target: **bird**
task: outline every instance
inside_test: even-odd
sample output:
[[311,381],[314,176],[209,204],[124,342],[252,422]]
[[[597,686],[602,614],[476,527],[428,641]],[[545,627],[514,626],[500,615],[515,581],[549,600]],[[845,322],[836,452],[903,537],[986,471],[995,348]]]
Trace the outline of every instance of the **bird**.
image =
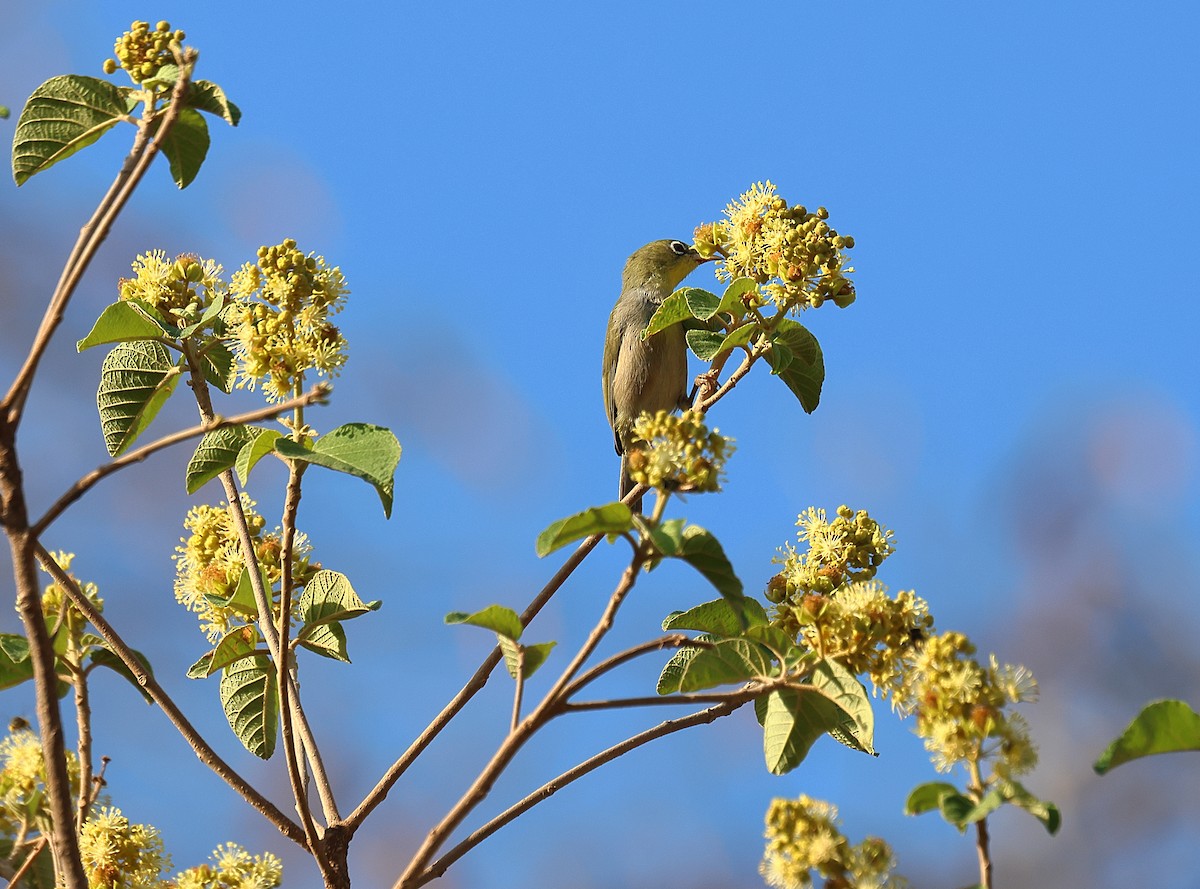
[[[717,257],[704,257],[692,246],[680,240],[660,239],[649,243],[635,251],[626,261],[622,278],[622,289],[609,317],[603,353],[603,387],[604,407],[613,435],[616,453],[621,456],[619,495],[623,498],[635,487],[628,474],[628,459],[633,423],[641,413],[689,407],[687,350],[683,324],[673,325],[643,340],[641,334],[658,308],[686,277],[701,264]],[[636,511],[641,504],[630,503]]]

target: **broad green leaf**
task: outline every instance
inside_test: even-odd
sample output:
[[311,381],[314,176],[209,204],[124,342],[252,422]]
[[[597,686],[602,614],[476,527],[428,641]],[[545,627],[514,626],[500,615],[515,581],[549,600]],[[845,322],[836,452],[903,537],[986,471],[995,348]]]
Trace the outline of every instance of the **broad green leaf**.
[[190,83],[185,101],[189,106],[221,117],[232,126],[237,126],[241,118],[241,111],[234,103],[227,98],[222,88],[216,84],[205,80],[197,80]]
[[19,117],[13,141],[12,168],[16,184],[20,186],[31,177],[94,142],[126,115],[126,102],[116,87],[109,82],[90,77],[69,75],[51,78],[35,90]]
[[738,278],[731,282],[722,295],[718,308],[718,312],[729,314],[736,319],[740,319],[745,316],[747,309],[743,297],[758,290],[758,282],[751,278]]
[[523,629],[519,616],[512,609],[496,604],[494,604],[474,613],[452,612],[446,615],[444,619],[446,624],[468,624],[491,630],[499,636],[515,641],[520,639]]
[[941,808],[941,801],[943,797],[954,794],[959,794],[958,788],[947,782],[927,782],[919,785],[912,790],[906,800],[903,811],[907,815],[918,815]]
[[554,522],[538,535],[536,546],[537,556],[543,557],[572,542],[597,534],[621,533],[630,530],[633,526],[633,516],[628,506],[620,502],[615,502],[599,507],[593,507],[569,517]]
[[693,525],[684,529],[680,557],[703,575],[730,604],[740,617],[743,627],[749,626],[756,613],[755,608],[762,608],[743,594],[743,585],[734,573],[733,568],[718,540],[705,529]]
[[313,442],[311,450],[287,438],[279,438],[275,444],[275,451],[290,459],[301,460],[361,478],[374,486],[380,498],[386,516],[390,517],[393,500],[394,474],[401,455],[401,446],[393,433],[384,427],[362,423],[351,423],[336,428]]
[[1039,820],[1051,835],[1055,834],[1061,825],[1061,812],[1054,803],[1042,800],[1032,794],[1022,785],[1018,782],[1010,781],[1001,790],[1005,800],[1029,813]]
[[233,467],[241,450],[253,438],[253,433],[249,428],[242,426],[222,428],[208,432],[201,439],[185,471],[185,481],[187,493],[192,494],[209,481],[224,471]]
[[299,640],[298,644],[315,653],[322,656],[347,663],[351,662],[348,655],[347,642],[344,629],[339,622],[334,621],[310,627],[304,637]]
[[[681,692],[681,684],[688,665],[691,661],[702,649],[698,647],[684,647],[677,650],[663,667],[656,686],[656,692],[662,696]],[[716,641],[714,637],[701,634],[696,641]]]
[[812,413],[818,406],[824,379],[824,368],[822,352],[814,336],[800,324],[787,318],[781,319],[772,340],[774,347],[765,354],[774,374],[778,375],[799,400],[805,412]]
[[505,660],[506,668],[510,676],[516,679],[520,672],[527,680],[544,663],[550,652],[556,646],[555,642],[542,643],[526,646],[504,636],[498,635],[499,644]]
[[266,455],[273,452],[276,441],[282,437],[283,433],[277,430],[251,426],[246,428],[250,431],[251,436],[238,453],[235,463],[235,467],[240,483],[245,485],[249,475],[254,466]]
[[717,354],[748,344],[759,329],[758,326],[752,323],[745,323],[731,331],[725,336],[718,349]]
[[106,448],[110,456],[116,456],[126,449],[149,424],[173,391],[181,376],[181,368],[174,363],[166,347],[154,341],[142,340],[134,342],[118,343],[103,362],[97,400]]
[[939,805],[944,819],[962,831],[969,825],[985,818],[1003,804],[1004,800],[999,789],[993,788],[984,794],[983,798],[976,802],[967,797],[957,793],[944,795],[940,800]]
[[663,330],[692,317],[682,290],[677,290],[665,299],[655,312],[642,335],[643,340]]
[[235,734],[248,751],[264,760],[270,758],[274,752],[278,730],[278,701],[275,668],[268,658],[252,657],[242,659],[223,669],[219,689],[220,700],[227,719]]
[[871,755],[877,755],[873,748],[874,715],[867,692],[860,681],[841,664],[831,660],[823,660],[817,664],[812,673],[810,682],[843,710],[846,718],[838,727],[830,730],[831,736],[845,745]]
[[195,178],[206,157],[210,142],[207,125],[202,115],[193,108],[181,108],[175,121],[161,145],[161,150],[168,160],[171,175],[179,189],[186,188]]
[[765,625],[768,620],[765,611],[757,601],[747,598],[745,608],[736,608],[726,599],[717,599],[695,606],[683,612],[674,612],[663,621],[662,626],[663,631],[694,630],[714,636],[726,638],[740,636],[745,629],[740,620],[741,616],[746,616],[750,627]]
[[[148,704],[152,704],[153,700],[128,667],[115,653],[106,647],[101,646],[92,649],[89,653],[88,658],[93,665],[106,667],[125,679],[139,692]],[[153,674],[152,667],[144,654],[135,650],[133,653],[147,673]]]
[[1150,703],[1137,715],[1129,725],[1109,746],[1092,766],[1098,774],[1103,774],[1119,765],[1139,758],[1162,753],[1200,750],[1200,717],[1185,701],[1168,699]]
[[236,370],[233,353],[222,342],[215,342],[207,346],[203,355],[205,376],[206,380],[225,394],[231,394],[236,380]]
[[[205,599],[219,608],[228,608],[251,618],[257,618],[258,610],[248,569],[245,565],[242,570],[237,584],[232,594],[225,598],[212,594],[205,594]],[[259,571],[261,580],[264,588],[270,596],[271,585],[264,567],[260,564]]]
[[29,656],[29,646],[25,637],[13,634],[0,634],[0,689],[8,689],[33,678],[33,666]]
[[184,339],[192,336],[199,330],[206,328],[220,316],[226,307],[227,301],[225,295],[218,293],[212,300],[198,319],[180,330],[180,339]]
[[164,332],[160,326],[137,310],[129,301],[118,301],[105,308],[88,334],[76,344],[77,351],[81,352],[96,345],[142,339],[153,339],[162,336]]
[[686,342],[691,351],[702,361],[709,362],[721,351],[721,347],[725,339],[725,335],[721,332],[702,329],[693,329],[686,332]]
[[815,741],[831,729],[840,725],[845,716],[837,705],[818,692],[785,688],[771,692],[767,696],[763,721],[764,754],[768,771],[781,776],[800,764]]
[[721,302],[721,298],[710,292],[700,288],[686,287],[679,291],[683,296],[691,316],[697,319],[706,321],[715,315]]
[[701,648],[685,665],[679,683],[679,691],[692,692],[726,684],[741,683],[757,678],[770,676],[773,671],[772,661],[759,645],[742,639],[722,639],[714,642],[711,647]]
[[304,625],[297,636],[305,638],[310,627],[335,621],[344,621],[377,610],[381,605],[381,601],[364,602],[357,596],[346,575],[330,570],[322,570],[317,572],[306,585],[297,603],[297,608]]
[[188,672],[189,678],[205,678],[245,658],[258,655],[257,647],[261,637],[255,627],[243,626],[230,631],[219,641],[215,649],[204,656],[191,667]]
[[663,556],[670,557],[679,555],[683,540],[683,529],[685,520],[681,518],[667,520],[656,524],[651,524],[640,514],[633,514],[633,520],[637,528],[648,535],[655,546]]
[[[761,644],[775,655],[785,659],[790,655],[797,656],[805,653],[808,649],[801,649],[797,647],[792,636],[777,626],[751,624],[741,633],[742,637]],[[755,601],[756,606],[761,609],[760,605]],[[747,602],[754,601],[747,597]]]

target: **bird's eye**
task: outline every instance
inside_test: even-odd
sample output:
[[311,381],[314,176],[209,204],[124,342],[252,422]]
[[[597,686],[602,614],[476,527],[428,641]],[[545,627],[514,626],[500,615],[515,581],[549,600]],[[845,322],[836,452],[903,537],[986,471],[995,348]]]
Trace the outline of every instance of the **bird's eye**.
[[678,240],[672,240],[669,246],[672,252],[678,256],[682,256],[688,253],[689,249],[687,245]]

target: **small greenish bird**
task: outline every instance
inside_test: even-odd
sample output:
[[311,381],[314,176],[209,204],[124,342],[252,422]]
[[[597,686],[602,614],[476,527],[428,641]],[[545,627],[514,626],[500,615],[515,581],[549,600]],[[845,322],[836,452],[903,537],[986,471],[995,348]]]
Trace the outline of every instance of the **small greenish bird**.
[[616,453],[621,456],[620,493],[622,499],[634,486],[627,472],[628,451],[633,423],[642,411],[672,410],[689,406],[686,333],[682,325],[674,325],[643,340],[641,334],[660,305],[697,266],[709,260],[680,240],[654,240],[629,256],[624,268],[621,292],[609,318],[603,354],[603,391],[605,411],[613,431]]

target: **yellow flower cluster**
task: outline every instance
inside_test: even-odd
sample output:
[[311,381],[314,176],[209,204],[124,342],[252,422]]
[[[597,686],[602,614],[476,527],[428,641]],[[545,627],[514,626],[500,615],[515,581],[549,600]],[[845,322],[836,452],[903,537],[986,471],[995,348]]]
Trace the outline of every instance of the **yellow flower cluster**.
[[[176,600],[199,616],[203,630],[211,642],[215,643],[235,627],[252,622],[248,616],[218,602],[230,598],[235,591],[245,565],[239,537],[227,504],[221,506],[199,505],[189,510],[183,525],[189,533],[175,549],[176,577],[174,588]],[[260,567],[265,570],[268,582],[273,586],[280,582],[282,575],[280,532],[265,533],[265,520],[253,510],[254,503],[243,493],[242,503]],[[321,566],[310,561],[311,548],[304,533],[297,533],[294,543],[292,575],[294,586],[303,586]]]
[[907,884],[904,879],[891,874],[895,863],[891,847],[881,839],[870,837],[856,845],[851,845],[841,831],[835,807],[826,802],[802,795],[794,800],[779,798],[773,799],[766,817],[766,845],[760,871],[768,885],[782,889],[807,889],[813,885],[813,873],[825,879],[825,887],[843,889],[899,889]]
[[88,878],[89,889],[115,889],[164,887],[163,874],[170,866],[170,858],[165,854],[161,836],[155,827],[139,824],[131,824],[118,808],[103,807],[85,822],[80,837],[80,852]]
[[1022,667],[999,664],[993,655],[986,667],[974,659],[975,647],[962,633],[948,632],[928,638],[915,650],[911,670],[897,698],[917,715],[917,733],[923,737],[939,771],[949,771],[955,764],[993,759],[992,770],[1002,779],[1011,779],[1035,767],[1038,758],[1025,719],[1011,709],[1014,704],[1036,700],[1038,687],[1031,673]]
[[215,864],[202,865],[180,872],[174,882],[174,889],[274,889],[282,883],[282,864],[279,858],[270,853],[252,856],[237,844],[229,843],[218,847],[211,856]]
[[[12,728],[10,732],[0,743],[0,834],[11,838],[19,833],[26,833],[38,826],[39,815],[45,818],[45,827],[50,823],[48,813],[44,813],[45,771],[42,748],[38,736],[22,721],[24,727]],[[79,775],[78,760],[73,751],[66,751],[68,773],[73,793],[77,792]]]
[[830,523],[823,509],[810,508],[798,517],[798,541],[808,544],[808,551],[799,553],[789,543],[784,546],[784,556],[774,560],[783,564],[783,568],[768,587],[767,598],[777,604],[790,597],[810,592],[829,593],[845,583],[868,580],[874,577],[879,566],[894,550],[891,531],[882,527],[864,510],[854,511],[842,504],[837,511],[837,517]]
[[760,284],[762,292],[782,311],[820,307],[827,299],[844,308],[855,301],[855,289],[847,275],[853,272],[843,251],[854,247],[854,238],[840,234],[828,225],[828,211],[822,206],[811,212],[802,205],[789,206],[785,200],[777,195],[775,185],[768,181],[756,184],[725,208],[724,220],[699,226],[694,233],[696,249],[704,256],[722,255],[717,267],[717,277],[724,281],[750,277]]
[[925,601],[910,591],[902,591],[893,597],[878,580],[850,583],[831,594],[810,593],[797,600],[776,605],[775,624],[822,657],[836,659],[856,675],[867,675],[878,693],[892,698],[906,686],[914,650],[913,645],[932,631],[933,621]]
[[305,372],[313,370],[319,375],[334,375],[346,361],[346,341],[329,318],[343,308],[348,291],[339,268],[327,266],[324,258],[299,251],[294,240],[288,239],[277,245],[258,249],[258,264],[248,263],[233,276],[231,288],[238,302],[231,314],[231,329],[237,340],[241,379],[239,385],[252,387],[262,378],[269,399],[280,402],[300,392]]
[[181,327],[197,321],[217,296],[225,292],[226,286],[220,277],[223,268],[212,260],[204,260],[193,254],[182,254],[170,261],[163,250],[154,250],[136,257],[132,265],[134,277],[119,281],[119,295],[122,300],[142,302],[162,315],[168,322]]
[[634,423],[633,432],[634,445],[628,456],[629,475],[634,482],[663,490],[693,492],[710,492],[719,490],[725,462],[734,449],[733,441],[714,430],[710,431],[703,422],[703,412],[688,410],[679,417],[661,410],[653,414],[644,411]]
[[[42,598],[42,608],[53,633],[59,621],[63,621],[74,630],[82,630],[87,621],[66,596],[65,592],[57,582],[52,582],[44,588]],[[89,582],[81,582],[75,578],[77,584],[85,595],[99,611],[103,611],[103,599],[99,596],[97,584]],[[76,554],[58,551],[51,553],[52,558],[68,574]]]
[[159,21],[152,31],[148,22],[134,20],[129,31],[123,33],[115,42],[114,51],[117,59],[106,59],[102,66],[106,74],[114,74],[119,66],[127,71],[134,82],[139,84],[156,76],[163,65],[175,63],[175,57],[171,44],[179,45],[185,38],[185,31],[171,29],[169,22]]

